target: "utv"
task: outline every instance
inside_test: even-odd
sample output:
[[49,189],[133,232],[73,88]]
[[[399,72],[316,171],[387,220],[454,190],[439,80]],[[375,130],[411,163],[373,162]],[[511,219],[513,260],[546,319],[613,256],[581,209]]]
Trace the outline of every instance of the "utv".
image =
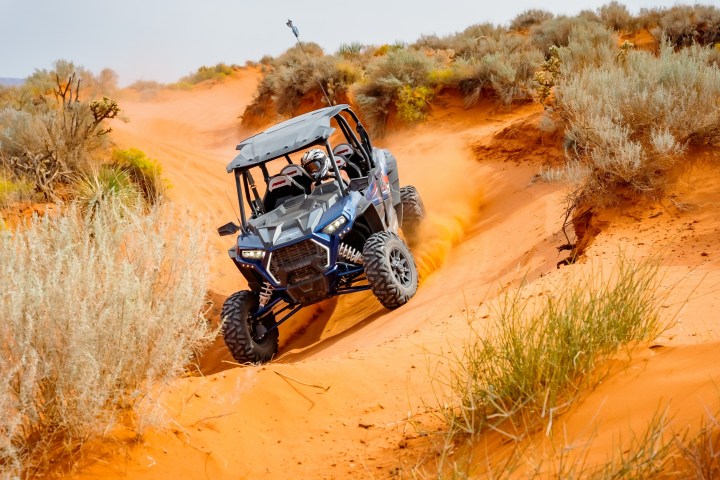
[[[237,292],[227,299],[222,309],[224,340],[234,358],[241,363],[268,362],[278,351],[278,327],[302,308],[334,296],[371,289],[382,305],[389,309],[401,307],[416,293],[418,277],[413,257],[397,230],[402,226],[404,237],[412,239],[424,215],[423,203],[413,186],[400,187],[396,160],[388,151],[373,147],[366,131],[349,105],[338,105],[317,110],[285,121],[241,142],[237,147],[239,153],[226,168],[234,175],[239,202],[240,226],[230,223],[218,228],[219,235],[232,235],[240,231],[236,244],[227,252],[246,279],[250,290]],[[310,155],[326,161],[324,173],[311,161],[305,167],[297,160],[307,148],[302,162]],[[258,186],[255,181],[257,175],[265,181]],[[339,140],[333,149],[330,140]]]

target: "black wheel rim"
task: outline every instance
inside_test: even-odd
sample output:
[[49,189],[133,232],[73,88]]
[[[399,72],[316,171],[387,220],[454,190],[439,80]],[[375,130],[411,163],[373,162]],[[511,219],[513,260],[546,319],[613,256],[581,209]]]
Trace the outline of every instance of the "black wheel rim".
[[408,287],[412,281],[412,271],[407,258],[403,252],[398,249],[392,249],[389,257],[391,270],[396,280],[404,287]]
[[269,331],[269,329],[261,319],[249,318],[248,320],[251,336],[254,341],[259,342],[265,338]]

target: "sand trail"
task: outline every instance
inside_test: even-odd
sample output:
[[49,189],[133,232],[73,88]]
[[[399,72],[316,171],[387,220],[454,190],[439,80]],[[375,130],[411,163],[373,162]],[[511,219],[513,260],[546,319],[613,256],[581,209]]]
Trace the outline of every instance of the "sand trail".
[[[391,149],[399,163],[401,182],[417,186],[428,210],[424,241],[414,251],[424,280],[410,304],[389,313],[367,292],[328,301],[309,311],[290,331],[284,330],[280,356],[268,366],[228,368],[229,353],[220,345],[211,353],[214,375],[182,379],[166,387],[159,395],[172,421],[166,430],[149,429],[136,444],[88,451],[88,462],[73,479],[117,475],[132,479],[222,478],[386,478],[416,463],[435,436],[419,437],[414,426],[419,422],[431,430],[441,426],[427,410],[437,404],[443,388],[429,379],[447,372],[446,352],[460,348],[467,332],[467,318],[487,315],[487,302],[523,278],[533,288],[583,269],[593,261],[610,267],[620,245],[634,245],[633,255],[648,255],[657,241],[670,244],[684,234],[688,239],[668,261],[669,281],[703,278],[702,286],[682,281],[677,296],[692,292],[692,301],[683,306],[675,326],[662,337],[664,348],[643,351],[630,369],[600,386],[563,421],[580,438],[592,412],[602,410],[594,435],[600,446],[650,418],[647,407],[662,396],[680,402],[718,403],[708,389],[708,382],[715,378],[716,351],[706,343],[717,339],[718,275],[720,248],[717,231],[720,220],[712,207],[718,200],[710,181],[697,188],[677,192],[683,198],[694,195],[695,211],[666,208],[659,224],[645,212],[609,212],[607,220],[614,226],[602,232],[588,252],[588,262],[559,271],[554,266],[562,257],[555,248],[566,241],[560,232],[564,192],[561,186],[534,182],[534,176],[550,154],[539,144],[525,145],[519,125],[534,121],[541,108],[529,105],[505,112],[482,106],[468,111],[451,103],[434,112],[430,122],[388,135],[376,144]],[[224,191],[233,196],[232,180],[224,169],[240,136],[237,116],[252,95],[257,76],[250,74],[242,78],[192,92],[172,92],[152,102],[131,101],[124,106],[131,121],[118,128],[120,144],[140,148],[161,162],[174,187],[172,197],[185,203],[190,211],[207,216],[214,227],[234,217]],[[212,287],[218,300],[242,287],[241,278],[225,254],[228,238],[215,240]],[[504,148],[483,150],[500,131],[509,139]],[[678,394],[662,395],[654,386]]]

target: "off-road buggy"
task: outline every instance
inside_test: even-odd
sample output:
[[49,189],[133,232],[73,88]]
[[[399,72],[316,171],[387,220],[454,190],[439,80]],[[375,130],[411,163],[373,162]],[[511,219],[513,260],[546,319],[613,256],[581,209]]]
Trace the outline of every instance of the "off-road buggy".
[[[278,326],[304,307],[334,296],[371,289],[382,305],[389,309],[400,307],[415,294],[419,282],[412,254],[397,231],[401,227],[405,238],[412,239],[424,215],[423,203],[413,186],[400,187],[396,159],[386,150],[373,147],[367,132],[347,104],[317,110],[285,121],[241,142],[237,147],[239,154],[227,165],[227,171],[234,174],[239,203],[240,225],[229,223],[217,229],[220,235],[232,235],[240,231],[236,244],[227,252],[247,281],[250,290],[237,292],[229,297],[222,308],[223,330],[225,342],[235,359],[242,363],[268,362],[278,350]],[[330,174],[324,179],[314,181],[297,161],[304,151],[313,147],[325,150],[330,161]],[[256,184],[255,177],[264,179],[264,184]],[[331,140],[340,140],[333,149]]]

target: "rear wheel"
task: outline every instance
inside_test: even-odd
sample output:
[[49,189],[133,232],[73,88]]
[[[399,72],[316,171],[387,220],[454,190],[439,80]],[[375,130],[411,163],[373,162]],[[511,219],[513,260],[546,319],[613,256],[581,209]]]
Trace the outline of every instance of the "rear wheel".
[[419,227],[425,216],[425,209],[421,198],[417,190],[414,186],[403,186],[400,190],[401,203],[403,207],[403,214],[401,227],[405,236],[411,244],[415,243],[418,239]]
[[370,236],[363,249],[363,257],[366,276],[374,294],[383,306],[389,309],[395,309],[407,303],[415,294],[418,284],[418,276],[413,257],[406,244],[395,234],[391,232],[380,232]]
[[277,353],[279,333],[277,328],[270,330],[275,323],[274,315],[271,313],[259,319],[251,319],[250,312],[254,312],[258,305],[258,296],[252,291],[240,291],[230,296],[225,302],[222,309],[223,331],[224,340],[233,357],[240,363],[263,363],[269,361]]

